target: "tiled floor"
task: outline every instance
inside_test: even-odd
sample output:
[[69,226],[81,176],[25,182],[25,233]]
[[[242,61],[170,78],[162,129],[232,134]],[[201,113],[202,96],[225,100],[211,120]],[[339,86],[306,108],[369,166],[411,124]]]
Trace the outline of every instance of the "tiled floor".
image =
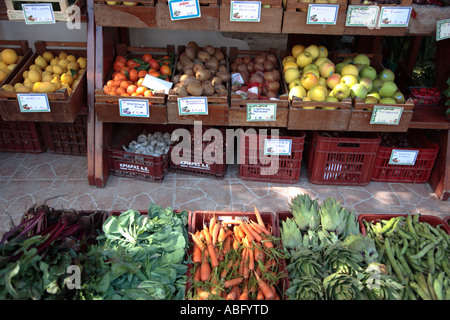
[[216,211],[252,211],[255,204],[260,211],[278,212],[289,209],[289,202],[292,197],[300,193],[307,193],[322,200],[330,196],[334,197],[357,213],[411,213],[434,214],[442,217],[450,214],[450,206],[448,201],[441,201],[436,198],[431,187],[427,184],[412,184],[372,182],[365,187],[351,186],[332,186],[311,184],[306,177],[306,168],[302,168],[300,180],[295,184],[281,184],[245,181],[240,179],[237,165],[228,166],[226,175],[223,180],[207,177],[200,177],[183,174],[169,173],[162,183],[144,181],[136,179],[111,176],[105,188],[90,186],[87,180],[86,157],[61,155],[46,152],[41,154],[0,153],[0,235],[11,228],[11,219],[17,224],[25,211],[34,204],[47,204],[55,208],[71,208],[79,210],[124,210],[129,209],[146,210],[149,203],[154,202],[163,206],[178,209]]

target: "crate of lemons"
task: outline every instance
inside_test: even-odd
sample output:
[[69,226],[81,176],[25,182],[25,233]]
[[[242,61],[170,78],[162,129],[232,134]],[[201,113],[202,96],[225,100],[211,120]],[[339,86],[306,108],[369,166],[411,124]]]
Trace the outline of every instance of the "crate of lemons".
[[12,84],[6,84],[1,87],[6,91],[20,93],[53,93],[57,91],[66,89],[69,96],[72,94],[86,70],[87,62],[85,57],[78,57],[72,54],[69,54],[63,51],[57,54],[47,51],[42,54],[38,55],[28,69],[22,73],[23,81]]
[[8,76],[14,69],[23,57],[23,56],[17,54],[14,50],[9,48],[4,48],[0,53],[0,84],[4,82],[4,81]]

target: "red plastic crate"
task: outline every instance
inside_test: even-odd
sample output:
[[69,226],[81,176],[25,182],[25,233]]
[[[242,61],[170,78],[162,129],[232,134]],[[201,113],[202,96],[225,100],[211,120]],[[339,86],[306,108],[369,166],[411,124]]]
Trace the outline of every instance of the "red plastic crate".
[[76,155],[87,155],[87,115],[81,114],[75,119],[74,123],[41,123],[45,145],[47,150],[50,152],[61,154]]
[[34,153],[41,153],[45,151],[45,147],[41,133],[41,129],[38,123],[34,122],[16,121],[4,121],[0,118],[0,151],[7,152]]
[[157,182],[162,182],[167,173],[169,172],[170,152],[167,153],[158,157],[124,151],[123,146],[126,146],[142,132],[135,130],[128,134],[115,146],[107,147],[108,164],[110,173],[117,176],[137,178],[137,179],[146,180]]
[[314,133],[310,151],[307,171],[309,180],[315,184],[342,185],[367,185],[370,181],[371,174],[380,140],[379,134],[368,132],[353,132],[343,133],[339,136],[326,136],[316,130]]
[[[240,157],[239,170],[240,178],[244,180],[272,182],[285,183],[295,183],[299,180],[301,167],[305,136],[304,131],[298,136],[280,136],[276,138],[280,140],[284,139],[291,140],[291,155],[264,156],[264,144],[266,139],[273,139],[270,135],[264,137],[260,135],[250,134],[245,133],[241,135],[240,146]],[[272,158],[275,163],[270,163]]]
[[[429,141],[424,134],[418,131],[408,132],[407,137],[413,147],[409,148],[379,146],[371,178],[372,181],[392,182],[417,183],[424,183],[428,182],[433,167],[439,151],[438,145]],[[399,165],[389,164],[389,160],[393,149],[402,150],[414,150],[419,151],[414,165]]]
[[[366,233],[366,229],[363,221],[374,222],[381,220],[389,220],[395,217],[402,216],[407,217],[407,214],[360,214],[358,217],[358,221],[360,225],[361,232],[365,237]],[[422,213],[419,217],[419,222],[426,222],[435,227],[441,225],[443,230],[450,234],[450,225],[440,218],[436,216],[430,215],[422,215]]]

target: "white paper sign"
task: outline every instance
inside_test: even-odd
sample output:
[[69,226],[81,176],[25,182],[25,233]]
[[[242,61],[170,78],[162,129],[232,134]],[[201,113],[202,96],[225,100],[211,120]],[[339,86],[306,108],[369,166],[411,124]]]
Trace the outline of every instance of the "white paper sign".
[[163,90],[165,94],[168,94],[170,89],[173,85],[173,83],[168,81],[163,80],[153,76],[147,74],[146,76],[145,74],[144,80],[142,83],[142,85],[152,90],[158,91]]
[[149,117],[149,105],[148,100],[142,99],[119,99],[119,104],[120,116],[135,117]]
[[17,97],[21,113],[22,112],[51,112],[48,99],[47,94],[17,94]]
[[357,27],[365,27],[372,28],[376,26],[377,19],[379,11],[379,6],[365,6],[349,5],[348,7],[346,21],[346,26]]
[[267,155],[291,155],[292,140],[290,139],[266,139],[264,142],[264,154]]
[[231,1],[230,10],[230,21],[247,22],[259,22],[261,17],[261,1]]
[[208,113],[208,107],[207,98],[205,97],[185,97],[183,98],[178,98],[177,102],[178,100],[179,115],[207,115]]
[[379,17],[379,27],[407,27],[409,23],[410,15],[411,15],[412,7],[382,7]]
[[168,5],[169,7],[171,20],[177,20],[197,18],[201,17],[201,12],[199,2],[198,0],[169,0]]
[[379,124],[394,125],[398,125],[400,121],[403,110],[403,107],[383,106],[374,106],[372,113],[371,119],[370,120],[370,124]]
[[322,5],[310,4],[308,7],[307,24],[324,24],[335,25],[337,20],[339,5]]
[[389,165],[414,165],[418,155],[419,151],[420,150],[409,150],[393,149],[389,160]]
[[442,40],[450,38],[450,19],[445,19],[447,20],[443,20],[437,21],[436,32],[436,41]]
[[241,74],[239,73],[232,73],[231,76],[231,84],[234,85],[237,83],[240,84],[244,84],[244,81]]
[[41,3],[37,4],[22,4],[22,8],[24,16],[25,22],[27,24],[51,24],[55,23],[55,18],[54,16],[52,4],[48,3]]

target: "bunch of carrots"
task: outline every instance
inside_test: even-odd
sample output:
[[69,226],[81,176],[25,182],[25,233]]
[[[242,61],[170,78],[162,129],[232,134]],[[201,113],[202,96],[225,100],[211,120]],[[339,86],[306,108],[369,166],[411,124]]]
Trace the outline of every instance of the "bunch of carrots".
[[192,259],[193,265],[191,273],[192,277],[191,281],[192,285],[189,292],[189,298],[203,300],[223,299],[230,300],[281,300],[282,284],[281,279],[286,276],[285,272],[280,270],[280,261],[284,256],[276,243],[277,239],[273,236],[271,228],[265,225],[259,211],[255,208],[256,221],[239,219],[227,221],[221,221],[215,216],[210,219],[209,225],[204,224],[203,229],[190,233],[193,243]]

